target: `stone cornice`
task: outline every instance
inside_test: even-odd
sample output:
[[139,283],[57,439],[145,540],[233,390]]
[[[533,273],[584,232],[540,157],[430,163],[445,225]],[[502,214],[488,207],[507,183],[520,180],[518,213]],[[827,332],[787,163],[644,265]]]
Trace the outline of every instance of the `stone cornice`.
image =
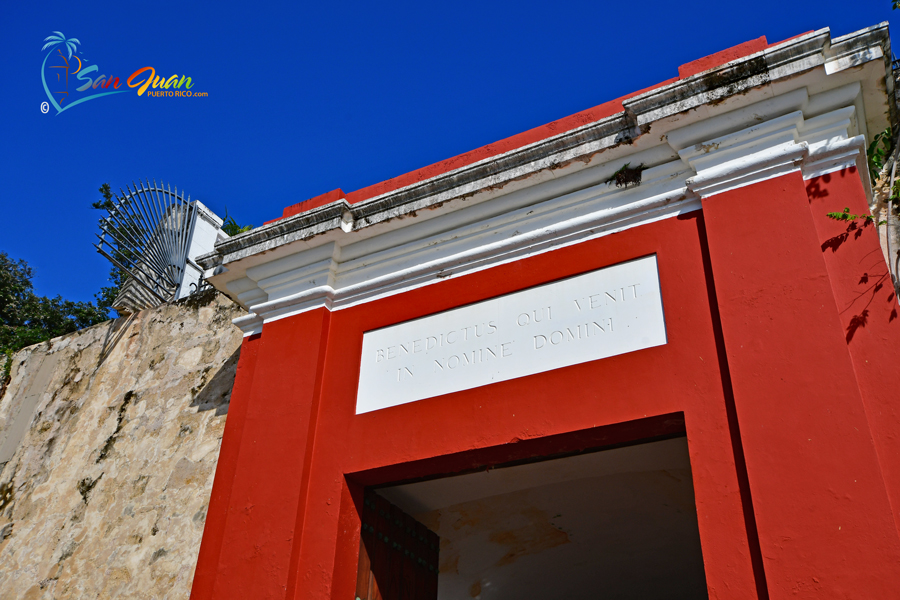
[[[411,243],[389,246],[358,259],[340,259],[333,243],[249,269],[241,285],[228,288],[253,312],[235,321],[248,335],[259,332],[263,324],[315,308],[340,309],[557,248],[700,208],[700,199],[791,172],[802,171],[805,179],[856,164],[865,173],[864,136],[853,136],[856,107],[852,105],[806,119],[800,111],[794,111],[680,150],[676,158],[646,170],[641,186],[622,189],[605,185],[601,173],[593,173],[593,185],[569,194],[545,193],[545,201],[524,203],[515,210],[500,210],[494,217],[464,220],[464,210],[441,217],[448,223],[445,234],[421,238]],[[710,130],[708,122],[701,122],[672,134],[675,139],[693,139]],[[822,98],[808,98],[804,92],[774,105],[778,109],[795,102],[815,106],[828,105]],[[846,101],[850,95],[840,89],[830,97]],[[761,112],[759,105],[752,107],[754,115]]]
[[686,111],[705,104],[718,103],[726,98],[766,84],[778,79],[789,77],[824,64],[826,58],[830,35],[829,29],[823,29],[698,74],[650,91],[623,102],[626,112],[632,114],[636,126],[641,127],[674,114]]
[[[727,64],[636,96],[623,102],[623,112],[558,135],[353,205],[343,200],[284,219],[220,242],[214,252],[201,257],[197,260],[205,269],[214,269],[298,241],[308,240],[335,230],[358,231],[386,221],[414,215],[418,211],[435,208],[451,200],[468,197],[486,189],[498,188],[541,171],[552,170],[579,160],[583,161],[607,149],[634,142],[648,132],[652,124],[703,105],[717,105],[726,99],[772,83],[810,71],[830,61],[850,60],[847,67],[890,56],[887,24],[883,24],[832,40],[828,28],[805,35]],[[893,86],[889,76],[887,85]]]
[[[701,209],[702,198],[796,171],[807,179],[856,164],[865,187],[868,183],[864,151],[866,128],[883,128],[882,46],[884,28],[877,27],[839,41],[840,54],[831,54],[826,29],[627,100],[624,112],[559,135],[353,205],[342,199],[221,242],[213,253],[201,258],[208,280],[251,312],[234,322],[248,335],[262,331],[263,324],[317,308],[339,310],[652,222]],[[610,176],[625,163],[644,164],[642,183],[622,188],[609,184]],[[869,61],[858,68],[840,67],[861,58]],[[826,74],[823,64],[837,64],[831,75]],[[766,86],[756,75],[768,73]],[[774,83],[773,73],[784,79]]]

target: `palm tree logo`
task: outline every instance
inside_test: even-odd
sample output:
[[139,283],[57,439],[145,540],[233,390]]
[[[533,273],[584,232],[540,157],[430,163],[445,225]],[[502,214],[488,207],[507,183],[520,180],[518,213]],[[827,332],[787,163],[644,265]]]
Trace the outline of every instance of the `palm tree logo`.
[[[81,72],[82,60],[77,56],[77,46],[82,43],[76,38],[67,38],[62,32],[56,31],[45,39],[41,51],[50,50],[45,57],[41,69],[41,78],[45,92],[51,104],[56,108],[57,114],[82,102],[102,96],[118,93],[123,93],[128,90],[120,90],[90,95],[70,103],[64,108],[59,104],[68,100],[68,76]],[[62,97],[59,103],[49,88],[45,76],[48,59],[55,54],[59,59],[59,64],[52,64],[50,68],[61,69],[57,74],[57,79],[61,84],[64,80],[65,89],[54,93]],[[70,72],[73,54],[76,54],[74,58],[77,62],[77,68]]]
[[[70,62],[73,54],[77,49],[76,45],[81,43],[77,38],[67,39],[62,32],[54,32],[54,35],[47,37],[41,51],[51,49],[45,58],[42,67],[42,78],[45,90],[59,113],[62,109],[59,104],[64,102],[69,98],[68,83],[71,67]],[[48,88],[45,77],[45,68],[47,61],[51,56],[55,57],[50,66],[56,76],[54,84],[55,91],[51,94]],[[55,102],[55,96],[59,96],[59,102]],[[63,53],[63,49],[67,50],[68,57]],[[63,48],[54,48],[61,44]]]
[[68,58],[71,59],[74,51],[76,51],[76,44],[82,44],[79,40],[74,38],[66,39],[64,33],[56,31],[52,35],[47,37],[44,41],[48,42],[42,47],[41,51],[59,44],[64,44],[68,51]]

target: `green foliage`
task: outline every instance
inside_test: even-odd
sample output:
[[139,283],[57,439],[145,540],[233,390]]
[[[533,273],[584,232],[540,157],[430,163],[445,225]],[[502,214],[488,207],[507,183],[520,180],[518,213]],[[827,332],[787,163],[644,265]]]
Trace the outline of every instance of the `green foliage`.
[[9,374],[12,354],[25,347],[108,320],[107,312],[89,302],[76,302],[64,300],[59,296],[52,298],[35,295],[32,284],[33,272],[24,260],[13,260],[5,253],[0,253],[0,353],[7,355],[8,359],[0,376],[5,381]]
[[236,222],[234,218],[228,215],[227,206],[226,208],[226,213],[222,228],[223,231],[230,236],[235,236],[253,229],[252,225],[247,225],[241,226]]
[[[873,185],[877,184],[877,180],[888,159],[894,151],[894,143],[891,128],[886,129],[875,135],[872,142],[867,149],[867,158],[870,175]],[[900,198],[900,178],[896,178],[888,199],[889,211],[897,212],[897,202]],[[873,217],[869,216],[867,222],[874,221]],[[828,213],[829,217],[841,213]],[[900,1],[896,0],[895,9]],[[844,213],[849,213],[849,209],[845,209]],[[847,217],[840,220],[851,220]],[[878,225],[886,223],[882,220]]]
[[105,182],[98,190],[102,194],[103,198],[102,199],[92,203],[92,208],[110,211],[114,208],[115,204],[113,201],[113,196],[110,184]]
[[[862,219],[864,225],[874,222],[875,218],[870,215],[859,215],[851,213],[849,207],[847,207],[841,212],[830,212],[825,214],[830,218],[839,221],[855,221],[858,219]],[[886,223],[886,221],[881,221],[876,224],[878,225],[882,225]]]
[[887,159],[890,155],[893,148],[893,137],[890,127],[875,135],[867,150],[867,156],[870,175],[873,184],[876,183],[878,177]]
[[626,163],[609,178],[604,182],[608,185],[615,183],[618,188],[624,186],[626,189],[630,183],[635,186],[640,185],[642,178],[642,171],[647,169],[643,163],[633,168],[630,167],[630,163]]

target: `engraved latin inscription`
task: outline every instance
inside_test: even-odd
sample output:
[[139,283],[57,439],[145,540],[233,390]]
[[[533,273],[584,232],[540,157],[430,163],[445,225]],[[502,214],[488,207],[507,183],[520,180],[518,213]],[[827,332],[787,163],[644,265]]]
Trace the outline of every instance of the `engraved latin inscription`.
[[541,286],[367,333],[363,337],[363,355],[357,401],[357,414],[423,399],[667,343],[655,256],[650,256]]

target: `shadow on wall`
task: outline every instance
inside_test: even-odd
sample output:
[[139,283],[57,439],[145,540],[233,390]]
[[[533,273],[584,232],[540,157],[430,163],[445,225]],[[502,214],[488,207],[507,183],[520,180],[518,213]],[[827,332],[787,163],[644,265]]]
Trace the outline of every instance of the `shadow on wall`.
[[[874,302],[881,301],[881,294],[892,309],[887,320],[889,324],[899,318],[890,273],[886,270],[880,247],[864,254],[857,260],[861,274],[857,283],[859,287],[854,295],[840,312],[843,315],[849,312],[850,316],[846,326],[845,341],[850,344],[859,330],[869,325],[872,315],[870,308],[875,309],[875,315],[880,317],[883,311],[872,306]],[[860,215],[850,214],[849,208],[844,208],[843,214],[827,212],[827,216],[847,224],[845,230],[821,243],[821,252],[836,254],[844,248],[860,239],[867,229],[877,229],[878,223],[867,213]],[[854,167],[810,179],[805,186],[810,201],[829,197],[829,191],[820,185],[830,183],[833,176],[845,177],[856,172]],[[837,204],[832,206],[837,211],[841,204]]]
[[872,225],[871,221],[866,220],[861,227],[854,221],[849,222],[845,232],[830,238],[821,244],[821,248],[823,252],[830,249],[834,253],[849,239],[852,233],[854,239],[859,239],[863,233],[863,229]]
[[[886,271],[872,274],[868,271],[863,272],[858,282],[861,288],[850,302],[840,313],[845,313],[851,310],[860,311],[852,315],[847,326],[845,340],[849,344],[858,330],[867,326],[870,314],[869,308],[877,298],[879,293],[883,290],[887,293],[886,302],[890,304],[894,303],[895,295],[891,288],[884,285],[891,283],[890,274]],[[835,254],[844,243],[851,239],[856,240],[860,238],[865,228],[873,225],[871,220],[865,220],[861,226],[854,221],[849,222],[845,232],[826,240],[821,246],[823,252],[830,251]],[[865,255],[859,262],[860,266],[879,271],[883,265],[880,252],[873,250]],[[898,316],[896,308],[893,308],[887,322],[893,322]],[[864,303],[861,309],[857,306],[857,302]]]
[[114,319],[112,324],[107,331],[99,356],[97,367],[102,366],[105,361],[115,348],[126,332],[136,317],[136,314],[132,314]]
[[[821,176],[810,179],[806,184],[806,190],[810,199],[821,199],[829,196],[829,191],[822,188],[821,183],[829,183],[831,179],[831,174],[829,173]],[[841,176],[843,177],[843,172],[841,172]]]
[[[846,338],[847,344],[851,342],[858,329],[866,326],[869,321],[869,308],[876,299],[879,292],[883,289],[887,291],[886,303],[893,304],[895,300],[895,293],[889,288],[885,288],[885,283],[890,284],[890,278],[887,272],[870,276],[868,272],[864,272],[859,281],[859,286],[866,286],[852,301],[848,307],[840,312],[844,313],[852,309],[857,300],[867,300],[865,305],[859,313],[852,316],[847,327]],[[889,323],[898,318],[897,308],[893,307],[888,318]]]
[[[200,411],[216,410],[215,415],[220,416],[227,414],[238,361],[240,353],[239,346],[212,377],[212,378],[192,389],[192,400],[190,406],[195,407]],[[203,375],[204,381],[209,373],[205,371]]]

